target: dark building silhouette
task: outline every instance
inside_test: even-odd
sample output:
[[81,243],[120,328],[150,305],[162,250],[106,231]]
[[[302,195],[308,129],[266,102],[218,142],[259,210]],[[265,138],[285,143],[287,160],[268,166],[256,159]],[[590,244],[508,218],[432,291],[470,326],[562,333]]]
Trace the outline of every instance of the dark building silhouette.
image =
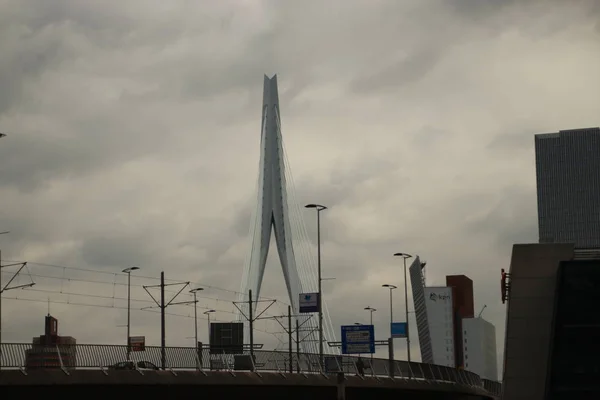
[[600,260],[589,259],[586,254],[579,254],[573,243],[561,244],[517,244],[513,246],[510,269],[508,273],[509,287],[507,291],[507,318],[505,340],[503,384],[503,400],[590,399],[600,399],[600,366],[597,361],[600,344]]
[[446,278],[446,286],[451,287],[453,303],[452,305],[453,311],[452,315],[453,319],[454,336],[455,362],[455,367],[465,367],[463,347],[463,326],[462,322],[463,318],[474,318],[474,306],[473,281],[465,275],[448,275]]
[[48,314],[45,318],[45,334],[38,337],[34,337],[32,341],[32,348],[26,351],[25,367],[29,369],[40,368],[73,368],[76,364],[76,339],[69,336],[58,336],[58,320]]
[[574,243],[576,249],[600,249],[600,128],[595,128],[565,130],[555,133],[535,135],[536,172],[538,215],[539,243]]

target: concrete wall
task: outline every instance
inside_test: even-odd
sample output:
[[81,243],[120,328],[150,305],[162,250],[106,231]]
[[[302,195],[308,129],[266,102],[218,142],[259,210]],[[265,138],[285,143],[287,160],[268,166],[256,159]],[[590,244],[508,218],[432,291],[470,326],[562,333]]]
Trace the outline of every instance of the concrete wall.
[[540,400],[544,398],[553,314],[557,272],[560,262],[572,259],[574,254],[574,244],[516,244],[513,248],[510,270],[510,287],[507,310],[503,382],[503,400]]

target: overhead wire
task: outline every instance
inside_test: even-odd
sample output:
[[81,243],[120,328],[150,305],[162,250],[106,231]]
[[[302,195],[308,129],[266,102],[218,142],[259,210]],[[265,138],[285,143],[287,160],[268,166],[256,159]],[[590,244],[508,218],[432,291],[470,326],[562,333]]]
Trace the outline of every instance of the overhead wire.
[[[79,278],[66,278],[66,270],[108,275],[114,275],[126,277],[128,275],[122,272],[98,270],[84,268],[65,266],[53,264],[28,261],[27,264],[30,266],[36,266],[63,269],[63,278],[72,281],[95,283],[102,283],[113,284],[113,281],[106,281],[90,280]],[[237,291],[224,288],[199,282],[187,281],[175,279],[169,279],[165,278],[165,282],[174,283],[180,283],[188,282],[196,286],[202,287],[206,289],[211,289],[234,294],[244,294]],[[134,274],[137,279],[144,279],[160,281],[160,278],[155,276],[147,276],[138,274]],[[6,260],[2,260],[3,262],[16,263],[22,263],[25,261]],[[44,278],[53,279],[64,279],[56,276],[44,276]],[[116,282],[115,285],[127,286],[127,282]],[[260,300],[274,300],[274,299],[267,297],[261,297]],[[11,273],[9,272],[1,271],[4,273]],[[31,276],[36,276],[36,274],[31,274]]]
[[[70,302],[44,299],[32,299],[8,296],[3,296],[3,300],[31,302],[38,303],[63,304],[61,305],[76,306],[89,307],[110,309],[127,310],[127,306],[117,306]],[[165,312],[165,315],[184,318],[196,318],[200,320],[207,320],[207,318],[200,316],[195,317],[190,314],[182,314],[170,312]],[[140,308],[134,310],[137,312],[160,313],[160,311],[149,309]],[[255,330],[272,335],[275,335],[275,333],[255,327]],[[211,321],[223,321],[217,317],[211,317]]]
[[[65,300],[60,302],[66,304],[77,305],[110,307],[106,305],[83,303],[73,300],[69,297],[91,298],[112,301],[114,306],[115,301],[126,301],[127,297],[118,296],[116,292],[116,286],[127,287],[129,283],[123,282],[119,282],[116,275],[125,277],[126,274],[88,269],[59,266],[52,264],[37,263],[33,262],[33,266],[43,267],[60,268],[61,272],[60,276],[55,275],[35,273],[31,274],[34,278],[54,280],[60,282],[59,286],[52,289],[40,288],[39,283],[36,287],[27,289],[29,292],[50,294],[60,296],[66,296]],[[110,285],[111,289],[112,295],[84,293],[71,290],[71,283]],[[90,275],[95,274],[111,275],[115,276],[114,280],[79,277],[75,278],[66,273],[67,271],[80,272]],[[205,295],[196,294],[196,298],[200,301],[204,300],[219,303],[225,302],[233,308],[232,300]],[[235,311],[231,310],[226,310],[221,307],[198,306],[202,309],[215,309],[217,312],[235,315]],[[149,298],[143,299],[134,296],[130,301],[144,304],[154,304],[153,300]],[[171,290],[166,288],[164,293],[175,294],[180,293],[176,290]],[[182,292],[180,296],[192,297],[192,293]],[[217,288],[210,285],[201,285],[205,288]],[[38,299],[22,299],[25,301],[38,301]],[[2,274],[12,274],[8,271],[1,271]],[[257,325],[268,324],[265,322],[259,321]],[[256,330],[261,331],[258,326],[255,325]],[[47,302],[47,299],[40,300],[40,302]],[[229,293],[233,293],[233,291],[225,291]],[[140,278],[137,274],[135,278]],[[271,314],[267,311],[266,315]],[[121,308],[117,306],[114,308]],[[134,287],[140,287],[136,285]]]

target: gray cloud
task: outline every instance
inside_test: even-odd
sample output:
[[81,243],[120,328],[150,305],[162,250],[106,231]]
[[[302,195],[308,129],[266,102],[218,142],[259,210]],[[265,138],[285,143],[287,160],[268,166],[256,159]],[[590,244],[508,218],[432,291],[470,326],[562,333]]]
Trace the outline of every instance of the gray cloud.
[[[330,207],[323,216],[323,274],[337,279],[326,283],[326,293],[334,325],[367,320],[366,305],[380,308],[374,317],[379,331],[387,330],[387,295],[381,283],[402,284],[401,264],[391,256],[396,250],[418,254],[428,261],[428,281],[443,285],[445,274],[465,273],[475,281],[477,307],[487,304],[486,317],[496,324],[501,352],[504,316],[497,292],[497,271],[508,264],[512,242],[536,240],[535,189],[532,133],[597,125],[598,94],[598,56],[597,1],[581,1],[573,8],[561,2],[384,1],[367,5],[363,1],[301,2],[266,1],[174,2],[149,5],[141,1],[99,3],[66,1],[4,1],[0,7],[0,131],[10,134],[0,141],[0,228],[12,233],[0,236],[3,260],[22,260],[102,271],[80,272],[32,264],[38,291],[14,291],[2,306],[8,340],[25,340],[40,333],[40,319],[46,311],[48,296],[65,332],[84,342],[122,343],[124,276],[114,274],[131,264],[143,267],[134,280],[134,331],[147,335],[149,342],[158,343],[157,315],[139,309],[152,303],[140,285],[155,284],[161,270],[171,279],[206,287],[201,306],[220,310],[215,319],[230,320],[248,249],[248,225],[254,205],[260,138],[260,107],[263,73],[279,75],[283,130],[298,204],[318,202]],[[262,295],[280,299],[270,315],[285,313],[286,295],[275,247],[271,248]],[[170,309],[168,344],[190,344],[192,308],[183,306]],[[302,259],[315,256],[315,213],[301,209],[308,237],[301,237]],[[264,321],[257,339],[274,346],[277,324]],[[67,284],[71,292],[104,296],[96,298],[65,294]],[[74,279],[107,281],[103,283],[78,282]]]

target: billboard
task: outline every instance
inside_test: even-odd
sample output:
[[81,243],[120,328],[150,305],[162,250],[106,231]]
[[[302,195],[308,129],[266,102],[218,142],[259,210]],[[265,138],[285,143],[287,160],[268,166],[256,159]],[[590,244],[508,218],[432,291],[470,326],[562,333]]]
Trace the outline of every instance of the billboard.
[[342,354],[352,354],[371,353],[375,353],[374,332],[374,325],[348,325],[346,326],[341,326],[342,350]]
[[145,351],[145,336],[136,336],[132,337],[129,337],[129,341],[130,351]]
[[243,354],[243,328],[244,324],[240,321],[235,323],[211,323],[209,343],[211,354]]
[[391,337],[394,338],[406,338],[407,336],[408,327],[406,322],[394,322],[396,323],[391,323]]
[[299,296],[299,313],[313,313],[319,311],[319,293],[301,293]]

